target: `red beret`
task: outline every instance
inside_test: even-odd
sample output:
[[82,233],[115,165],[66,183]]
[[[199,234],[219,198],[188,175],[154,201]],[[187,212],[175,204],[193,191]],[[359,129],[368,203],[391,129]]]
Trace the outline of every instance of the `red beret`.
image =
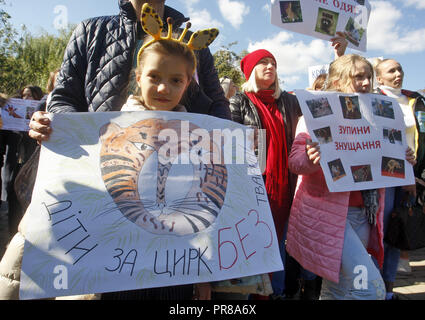
[[245,76],[246,80],[248,80],[250,76],[253,69],[261,59],[268,57],[272,58],[276,63],[276,60],[274,56],[268,51],[264,49],[260,49],[255,51],[254,51],[245,56],[241,61],[241,69]]

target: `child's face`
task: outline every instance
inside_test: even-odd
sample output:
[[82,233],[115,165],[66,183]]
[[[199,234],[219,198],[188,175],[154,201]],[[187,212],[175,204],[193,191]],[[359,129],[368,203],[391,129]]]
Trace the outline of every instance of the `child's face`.
[[177,106],[189,84],[189,78],[187,72],[187,63],[183,58],[164,54],[160,52],[153,51],[148,54],[144,60],[141,74],[138,75],[136,80],[141,90],[141,96],[146,108],[159,111],[170,111]]
[[373,75],[372,71],[367,63],[358,60],[355,64],[354,72],[352,77],[351,86],[348,88],[350,92],[347,93],[370,93],[372,82],[372,75]]

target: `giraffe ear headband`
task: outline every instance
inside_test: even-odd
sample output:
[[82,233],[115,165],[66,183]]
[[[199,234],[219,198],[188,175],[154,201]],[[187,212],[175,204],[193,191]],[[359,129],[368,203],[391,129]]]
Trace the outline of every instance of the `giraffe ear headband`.
[[200,30],[192,34],[188,42],[189,43],[184,43],[184,38],[188,30],[191,26],[190,22],[187,23],[185,28],[179,38],[172,38],[172,18],[167,18],[168,30],[168,35],[162,38],[161,34],[163,27],[163,22],[159,16],[152,7],[150,7],[148,3],[145,3],[142,8],[141,21],[142,27],[145,32],[153,37],[153,39],[142,46],[138,53],[137,60],[137,66],[140,67],[140,58],[144,49],[156,41],[163,40],[175,41],[187,46],[191,51],[204,49],[212,43],[219,34],[219,30],[215,28]]

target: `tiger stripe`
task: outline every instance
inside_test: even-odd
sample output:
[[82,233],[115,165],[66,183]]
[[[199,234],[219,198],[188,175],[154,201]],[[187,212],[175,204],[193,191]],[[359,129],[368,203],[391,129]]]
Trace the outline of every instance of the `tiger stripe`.
[[[100,136],[102,143],[100,155],[100,172],[107,191],[120,211],[123,217],[147,231],[156,234],[168,234],[180,236],[200,232],[211,226],[216,220],[225,201],[228,179],[226,166],[222,164],[205,164],[193,165],[193,182],[187,185],[188,190],[184,190],[186,196],[178,199],[167,198],[167,179],[176,158],[169,159],[167,163],[157,163],[156,180],[151,182],[156,184],[156,199],[142,199],[139,188],[143,188],[139,180],[144,165],[148,158],[160,149],[167,142],[158,140],[159,132],[164,129],[172,129],[178,131],[182,126],[182,120],[147,119],[139,121],[128,127],[122,128],[113,122],[103,126],[100,131]],[[187,140],[181,139],[176,146],[178,150],[177,158],[181,153],[191,152],[192,147],[199,145],[201,138],[190,139],[194,135],[189,135]],[[219,149],[211,142],[209,152],[214,152]],[[190,123],[190,132],[200,127]],[[153,148],[143,148],[144,144]]]

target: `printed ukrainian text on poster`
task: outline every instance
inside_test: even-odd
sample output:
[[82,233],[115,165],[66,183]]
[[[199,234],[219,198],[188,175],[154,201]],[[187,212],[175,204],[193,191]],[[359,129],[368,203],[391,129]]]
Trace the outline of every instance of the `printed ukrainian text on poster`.
[[319,143],[321,154],[320,163],[330,192],[350,191],[415,184],[413,169],[412,165],[405,160],[407,146],[405,134],[405,125],[402,111],[396,100],[386,96],[374,94],[353,94],[300,90],[295,91],[301,107],[307,128],[312,140]]
[[42,145],[40,160],[32,201],[21,225],[26,237],[21,279],[20,297],[26,299],[106,292],[214,281],[267,273],[283,269],[274,226],[257,158],[253,152],[254,134],[246,127],[236,123],[209,116],[186,113],[150,112],[118,112],[51,115],[53,132],[50,140]]
[[305,0],[289,1],[271,0],[271,23],[277,26],[291,31],[300,33],[322,39],[329,40],[336,36],[336,32],[343,32],[348,42],[348,46],[357,50],[366,51],[367,43],[367,28],[371,7],[368,0]]

